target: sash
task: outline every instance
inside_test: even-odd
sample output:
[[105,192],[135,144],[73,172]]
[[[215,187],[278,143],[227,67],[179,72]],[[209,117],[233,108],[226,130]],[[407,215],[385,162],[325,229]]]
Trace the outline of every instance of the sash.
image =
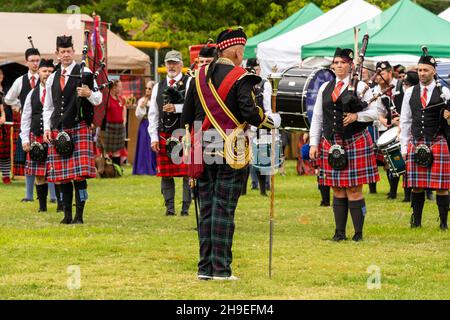
[[227,75],[219,88],[219,93],[215,88],[211,81],[212,80],[206,81],[206,75],[208,70],[208,66],[203,66],[198,72],[196,79],[196,86],[199,98],[199,99],[209,121],[221,135],[224,140],[227,138],[226,131],[234,129],[240,125],[241,125],[234,115],[231,112],[224,102],[229,92],[234,84],[242,75],[246,73],[245,69],[238,67],[236,67]]

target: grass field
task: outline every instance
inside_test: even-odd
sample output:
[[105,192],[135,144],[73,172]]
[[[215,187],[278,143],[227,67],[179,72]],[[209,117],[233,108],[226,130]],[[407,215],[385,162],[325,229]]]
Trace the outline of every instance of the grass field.
[[[386,201],[387,183],[384,174],[378,188],[378,194],[372,195],[365,189],[368,212],[365,229],[365,240],[359,244],[351,241],[336,243],[329,240],[335,231],[331,209],[317,206],[320,201],[314,177],[296,176],[294,162],[289,162],[286,176],[276,176],[276,202],[273,268],[272,279],[268,279],[269,215],[269,198],[262,198],[257,191],[248,190],[248,195],[241,197],[236,214],[236,229],[233,247],[233,271],[241,280],[234,282],[197,281],[196,276],[198,246],[193,205],[189,217],[166,217],[159,189],[159,179],[155,177],[132,176],[130,168],[126,169],[125,177],[113,180],[89,180],[89,194],[84,225],[59,225],[63,214],[55,212],[56,206],[51,204],[47,213],[37,213],[38,202],[20,203],[24,193],[24,180],[17,180],[10,186],[0,185],[0,299],[450,299],[450,233],[438,230],[436,202],[427,201],[424,212],[423,229],[413,230],[409,229],[410,205],[401,202],[402,191],[396,201]],[[177,181],[177,210],[180,210],[181,181]],[[354,235],[350,217],[346,233]],[[380,286],[374,286],[375,278],[381,279]],[[73,282],[79,271],[80,282]]]

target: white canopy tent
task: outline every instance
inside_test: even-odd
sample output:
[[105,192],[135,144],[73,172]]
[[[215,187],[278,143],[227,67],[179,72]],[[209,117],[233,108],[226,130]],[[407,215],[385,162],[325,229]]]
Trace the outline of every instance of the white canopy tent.
[[450,7],[449,7],[438,15],[440,17],[443,19],[444,19],[450,22]]
[[363,0],[349,0],[313,20],[291,31],[267,41],[260,43],[257,48],[257,57],[260,61],[263,77],[270,73],[273,66],[276,65],[279,71],[283,70],[293,65],[299,65],[301,61],[301,46],[318,41],[329,37],[360,24],[380,14],[381,10]]
[[[80,61],[84,38],[84,25],[83,21],[93,21],[91,16],[80,14],[52,14],[30,13],[12,13],[0,12],[0,62],[15,62],[23,64],[25,63],[24,51],[31,46],[27,37],[32,36],[35,47],[38,48],[43,58],[55,58],[56,42],[56,37],[60,35],[72,35],[76,54],[75,60]],[[108,59],[108,69],[145,69],[150,67],[150,59],[148,55],[130,45],[108,29],[107,41]]]

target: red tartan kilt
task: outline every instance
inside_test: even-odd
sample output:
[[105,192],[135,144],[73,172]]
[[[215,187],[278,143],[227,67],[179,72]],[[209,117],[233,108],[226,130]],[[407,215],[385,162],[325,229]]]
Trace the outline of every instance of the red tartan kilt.
[[[70,134],[75,146],[73,154],[69,157],[61,157],[56,151],[55,147],[52,145],[49,146],[49,151],[47,165],[48,182],[64,182],[74,180],[82,180],[88,178],[96,178],[96,173],[94,151],[93,140],[91,132],[84,121],[72,128],[63,130]],[[52,130],[52,139],[56,139],[58,132],[57,130]]]
[[[424,138],[412,142],[408,144],[407,158],[406,163],[406,173],[407,179],[406,186],[414,188],[445,189],[450,189],[450,156],[446,139],[441,135],[439,135],[429,143],[426,142]],[[415,163],[414,154],[415,145],[419,145],[420,144],[427,144],[431,149],[434,159],[431,168],[427,168],[419,166]]]
[[330,142],[326,139],[322,138],[319,158],[320,168],[322,169],[323,177],[319,178],[319,182],[326,186],[339,187],[347,188],[376,182],[380,180],[373,149],[373,144],[372,139],[368,131],[364,130],[363,132],[356,133],[349,139],[344,139],[344,146],[348,159],[348,164],[346,168],[341,170],[336,170],[331,167],[328,162],[328,154],[332,145],[337,142],[342,146],[342,139],[335,140]]
[[159,138],[160,136],[159,142],[160,150],[157,154],[157,176],[162,177],[183,177],[188,175],[188,170],[187,165],[183,163],[179,164],[174,164],[171,160],[167,154],[166,149],[166,139],[170,138],[171,134],[166,133],[162,132],[159,132]]
[[8,125],[1,125],[0,128],[0,159],[10,159],[11,157],[11,151],[10,130],[10,126]]
[[[28,175],[42,176],[46,177],[47,167],[47,161],[45,162],[39,162],[31,160],[29,152],[26,154],[27,158],[25,170],[25,174]],[[30,144],[34,142],[38,142],[42,144],[43,142],[43,136],[36,136],[35,137],[33,133],[30,133]]]

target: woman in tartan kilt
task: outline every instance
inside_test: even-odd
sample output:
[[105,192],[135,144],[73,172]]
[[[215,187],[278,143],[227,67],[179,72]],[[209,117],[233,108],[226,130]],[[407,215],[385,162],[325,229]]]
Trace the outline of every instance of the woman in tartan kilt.
[[121,166],[120,159],[120,152],[125,146],[125,142],[126,134],[125,130],[126,118],[126,108],[123,100],[120,95],[122,90],[122,85],[120,81],[116,79],[113,83],[110,89],[110,95],[106,113],[106,127],[103,136],[103,148],[106,153],[112,153],[112,161],[119,166]]
[[[421,227],[422,214],[425,201],[425,188],[436,190],[436,202],[438,207],[441,230],[448,230],[447,222],[449,206],[450,170],[450,155],[444,131],[449,125],[450,114],[449,107],[450,91],[446,88],[439,89],[434,79],[436,72],[436,61],[432,56],[422,55],[418,63],[418,73],[420,83],[407,89],[403,102],[400,120],[401,134],[400,133],[401,151],[406,163],[407,187],[413,188],[411,196],[411,205],[413,209],[411,220],[411,228]],[[432,155],[433,161],[424,161],[423,154],[428,155],[430,150]]]
[[[87,85],[79,86],[81,66],[74,61],[74,50],[71,36],[58,36],[56,43],[57,55],[61,62],[61,67],[48,78],[46,85],[46,96],[44,106],[44,142],[49,143],[48,164],[47,172],[49,181],[59,184],[61,189],[64,209],[64,218],[60,223],[67,224],[82,224],[85,203],[88,198],[86,179],[96,177],[93,141],[92,133],[89,127],[92,121],[93,107],[99,105],[102,100],[101,92],[92,90],[98,87],[94,80],[92,89]],[[57,152],[55,140],[60,132],[68,133],[73,144],[73,152],[66,154]],[[73,188],[75,190],[76,215],[72,221],[72,214]],[[92,72],[85,66],[83,77],[87,79]]]
[[[45,99],[46,91],[45,84],[48,78],[54,69],[53,60],[49,60],[41,59],[38,70],[40,82],[35,88],[30,91],[26,98],[22,112],[21,127],[20,137],[22,142],[22,148],[27,154],[27,158],[25,170],[26,176],[35,176],[36,189],[39,202],[39,212],[47,212],[47,197],[49,189],[53,186],[48,184],[46,179],[47,171],[47,161],[38,161],[32,160],[29,153],[31,144],[35,142],[43,144],[43,104]],[[58,207],[57,211],[62,211],[62,203],[59,196],[57,197]]]
[[[336,228],[332,241],[346,240],[346,224],[349,209],[354,227],[355,233],[352,239],[357,242],[363,240],[363,227],[366,214],[366,205],[362,191],[363,185],[379,181],[379,176],[373,149],[373,143],[367,128],[368,124],[378,118],[377,110],[375,103],[366,104],[372,97],[372,92],[367,89],[361,101],[359,97],[366,85],[359,81],[355,89],[357,95],[351,94],[348,89],[350,85],[349,74],[354,52],[350,49],[343,49],[337,48],[333,61],[333,68],[336,75],[336,80],[324,83],[320,88],[314,109],[310,135],[310,159],[318,159],[323,173],[323,185],[332,186],[334,195],[333,206]],[[347,160],[347,165],[339,166],[332,161],[328,161],[330,150],[336,150],[344,149]]]
[[[195,83],[189,88],[183,110],[181,124],[188,124],[192,130],[200,123],[208,123],[206,119],[212,121],[213,126],[204,125],[203,130],[203,159],[196,159],[204,162],[203,170],[198,179],[198,196],[200,209],[198,222],[199,244],[198,280],[238,280],[231,271],[232,253],[232,245],[235,226],[234,221],[235,211],[241,194],[247,167],[232,167],[224,161],[223,135],[218,133],[224,131],[225,123],[233,116],[236,121],[232,121],[228,128],[232,129],[236,128],[237,123],[241,124],[245,122],[259,128],[269,128],[278,127],[281,121],[278,114],[265,115],[262,109],[257,106],[253,93],[254,86],[261,82],[261,78],[255,74],[251,74],[239,66],[242,62],[246,35],[241,29],[234,30],[228,29],[219,34],[217,42],[218,54],[210,64],[206,75],[206,66],[201,67],[195,79]],[[212,91],[208,85],[208,78],[216,89],[221,98],[213,98]],[[219,99],[223,106],[219,106]]]

